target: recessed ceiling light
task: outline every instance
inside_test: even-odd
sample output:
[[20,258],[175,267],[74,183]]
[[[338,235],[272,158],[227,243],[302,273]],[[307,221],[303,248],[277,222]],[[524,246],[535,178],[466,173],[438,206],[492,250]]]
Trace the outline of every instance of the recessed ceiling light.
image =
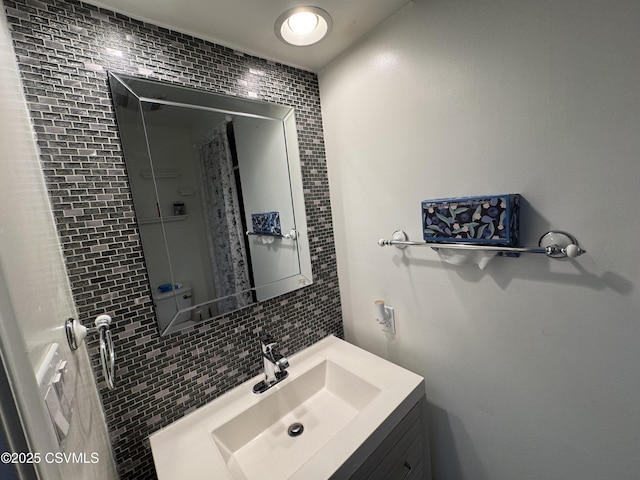
[[289,16],[287,20],[288,26],[294,33],[301,34],[307,34],[313,31],[317,27],[318,23],[318,16],[314,13],[307,11],[302,11]]
[[325,11],[317,7],[307,6],[293,8],[287,11],[280,16],[276,22],[275,27],[275,33],[281,40],[288,44],[296,46],[306,46],[314,44],[318,42],[328,35],[332,27],[332,21],[330,15]]

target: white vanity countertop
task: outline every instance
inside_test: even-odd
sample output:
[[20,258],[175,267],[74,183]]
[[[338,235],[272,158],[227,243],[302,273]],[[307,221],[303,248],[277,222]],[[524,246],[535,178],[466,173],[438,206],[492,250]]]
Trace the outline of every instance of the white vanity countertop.
[[252,387],[262,379],[260,375],[227,392],[209,403],[150,436],[150,441],[156,470],[159,480],[185,479],[190,480],[245,480],[244,476],[234,477],[229,470],[212,436],[213,431],[283,387],[325,360],[329,360],[381,390],[364,408],[288,478],[292,479],[327,479],[366,442],[371,443],[371,449],[362,449],[357,453],[365,458],[389,432],[378,433],[382,438],[369,438],[373,433],[392,413],[396,424],[424,394],[424,381],[422,377],[333,336],[329,336],[289,358],[288,378],[261,394],[253,394]]

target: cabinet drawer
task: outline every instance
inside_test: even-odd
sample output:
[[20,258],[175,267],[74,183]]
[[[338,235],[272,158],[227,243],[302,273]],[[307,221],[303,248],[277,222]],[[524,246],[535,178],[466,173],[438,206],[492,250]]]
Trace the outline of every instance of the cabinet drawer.
[[365,460],[354,474],[350,476],[348,480],[425,480],[424,471],[425,445],[423,440],[424,429],[420,402],[418,402],[381,443],[371,455]]
[[423,445],[420,436],[420,422],[413,424],[409,430],[375,468],[373,472],[366,480],[415,480],[422,479],[423,463]]

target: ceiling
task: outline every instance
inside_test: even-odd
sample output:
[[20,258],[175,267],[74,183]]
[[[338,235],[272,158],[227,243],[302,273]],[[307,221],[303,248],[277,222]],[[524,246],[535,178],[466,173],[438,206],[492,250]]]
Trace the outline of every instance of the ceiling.
[[[316,0],[312,2],[289,0],[85,0],[85,2],[127,15],[131,17],[188,34],[247,53],[314,72],[318,71],[347,48],[365,36],[411,0]],[[275,36],[274,23],[284,11],[299,5],[312,5],[326,10],[333,18],[333,28],[328,37],[313,46],[301,47],[287,45]]]

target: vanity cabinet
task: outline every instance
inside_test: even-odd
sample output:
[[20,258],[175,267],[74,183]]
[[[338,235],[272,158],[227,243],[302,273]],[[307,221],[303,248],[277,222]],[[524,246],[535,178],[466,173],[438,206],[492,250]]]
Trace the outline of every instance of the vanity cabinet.
[[425,436],[424,404],[422,400],[415,405],[382,441],[379,445],[364,461],[352,475],[347,478],[350,480],[427,480],[431,478],[428,451],[428,442]]
[[[260,395],[253,393],[256,377],[229,391],[171,425],[153,433],[150,442],[159,480],[187,479],[191,480],[278,479],[307,480],[430,480],[430,468],[424,378],[333,336],[329,336],[291,357],[287,379]],[[295,425],[298,421],[304,426],[304,431]]]

